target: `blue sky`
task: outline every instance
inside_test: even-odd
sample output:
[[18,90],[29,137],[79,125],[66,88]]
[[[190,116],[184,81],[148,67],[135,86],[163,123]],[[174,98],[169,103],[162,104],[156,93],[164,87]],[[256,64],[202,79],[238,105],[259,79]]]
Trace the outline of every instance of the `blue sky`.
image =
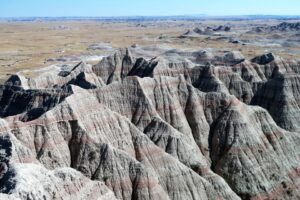
[[133,16],[140,15],[144,16],[167,15],[186,15],[197,14],[220,15],[251,15],[256,14],[289,15],[300,15],[300,0],[0,0],[0,17],[17,17],[40,16],[122,16]]

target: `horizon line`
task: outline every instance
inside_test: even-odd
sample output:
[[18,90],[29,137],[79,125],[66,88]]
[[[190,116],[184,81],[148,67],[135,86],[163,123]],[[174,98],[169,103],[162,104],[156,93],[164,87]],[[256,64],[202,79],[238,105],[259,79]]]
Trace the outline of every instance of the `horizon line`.
[[129,15],[101,16],[83,16],[77,15],[71,16],[10,16],[0,17],[0,19],[11,18],[122,18],[147,17],[203,17],[201,18],[210,17],[253,17],[257,16],[268,17],[300,17],[300,14],[294,15],[296,14],[244,14],[240,15],[236,14],[230,15],[219,15],[201,14],[184,14],[180,15]]

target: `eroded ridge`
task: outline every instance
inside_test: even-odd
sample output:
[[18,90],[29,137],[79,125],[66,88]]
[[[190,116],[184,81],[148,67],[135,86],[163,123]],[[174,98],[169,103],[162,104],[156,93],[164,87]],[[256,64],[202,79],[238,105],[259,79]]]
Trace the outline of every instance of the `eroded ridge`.
[[0,114],[0,184],[1,198],[12,199],[185,199],[300,199],[299,170],[300,137],[299,82],[299,61],[285,60],[273,54],[260,55],[248,61],[240,52],[228,52],[223,55],[215,55],[211,52],[201,51],[189,52],[173,49],[158,55],[154,52],[148,52],[147,56],[140,58],[137,47],[119,50],[93,66],[82,62],[77,64],[70,71],[58,72],[48,72],[30,80],[20,75],[14,75],[1,87]]

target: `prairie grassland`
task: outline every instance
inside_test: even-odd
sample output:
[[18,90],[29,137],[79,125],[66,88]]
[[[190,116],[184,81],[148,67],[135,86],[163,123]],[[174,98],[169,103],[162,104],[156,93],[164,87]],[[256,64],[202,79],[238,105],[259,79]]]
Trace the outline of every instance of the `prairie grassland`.
[[[113,48],[121,48],[131,46],[132,44],[145,45],[164,45],[172,48],[193,49],[202,49],[207,48],[223,50],[236,50],[241,51],[247,58],[268,51],[274,50],[274,48],[268,49],[264,47],[252,45],[233,44],[225,40],[221,40],[216,37],[200,36],[202,37],[181,39],[177,38],[186,31],[198,25],[194,22],[179,21],[147,22],[142,24],[136,23],[109,23],[89,21],[73,22],[63,22],[16,22],[0,23],[0,80],[5,80],[7,76],[22,70],[29,70],[26,75],[34,77],[35,73],[30,73],[30,69],[38,69],[49,65],[48,59],[62,57],[70,55],[79,55],[92,52],[88,48],[91,44],[107,43]],[[278,51],[278,54],[287,58],[297,58],[300,56],[288,53],[291,51],[297,52],[300,48],[291,48]],[[201,22],[207,25],[217,25],[226,23],[217,21],[218,22]],[[247,35],[243,38],[255,40],[256,35]],[[238,22],[241,27],[248,26],[246,22]],[[105,51],[98,50],[91,53],[95,54],[101,54]],[[236,22],[225,22],[237,26]]]

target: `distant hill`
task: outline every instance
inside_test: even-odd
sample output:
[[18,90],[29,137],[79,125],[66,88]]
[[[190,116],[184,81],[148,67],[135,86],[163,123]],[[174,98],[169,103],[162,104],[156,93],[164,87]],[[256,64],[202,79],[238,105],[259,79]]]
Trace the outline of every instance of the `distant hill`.
[[78,16],[62,17],[24,17],[0,18],[0,21],[11,22],[23,22],[46,21],[103,21],[107,22],[122,21],[133,21],[131,22],[140,21],[152,21],[175,20],[187,20],[191,21],[196,20],[253,20],[266,19],[289,20],[296,20],[300,19],[300,15],[296,16],[290,15],[291,16],[273,15],[250,15],[228,16],[213,16],[201,14],[197,15],[189,15],[167,16],[134,16],[102,17],[82,17]]

